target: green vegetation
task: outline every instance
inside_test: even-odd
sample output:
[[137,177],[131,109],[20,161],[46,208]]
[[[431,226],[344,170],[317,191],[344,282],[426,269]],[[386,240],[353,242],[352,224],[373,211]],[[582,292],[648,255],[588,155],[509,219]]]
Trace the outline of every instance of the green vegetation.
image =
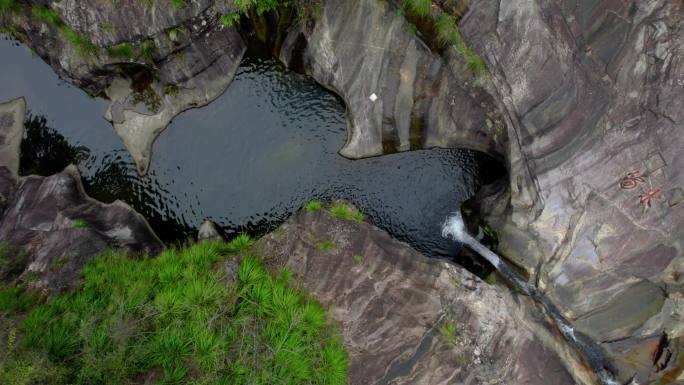
[[57,11],[47,7],[33,7],[31,11],[34,18],[47,24],[51,25],[59,30],[62,36],[74,49],[77,55],[84,58],[92,58],[98,55],[99,49],[86,37],[80,34],[64,23],[61,19]]
[[336,245],[334,241],[330,239],[325,239],[323,240],[319,240],[316,242],[316,246],[318,250],[323,252],[327,252],[334,249]]
[[490,285],[495,285],[497,281],[496,278],[496,274],[495,272],[491,272],[484,280],[485,282]]
[[108,48],[107,50],[108,54],[111,58],[120,59],[126,59],[131,60],[134,56],[134,52],[132,44],[129,42],[124,42]]
[[354,255],[354,257],[353,257],[356,264],[361,264],[362,262],[362,256],[360,255]]
[[426,17],[430,15],[432,4],[432,0],[402,0],[401,3],[404,8],[409,12],[421,17]]
[[494,251],[498,246],[499,242],[498,234],[490,225],[486,224],[482,227],[483,232],[486,237],[487,242]]
[[12,246],[6,242],[0,242],[0,281],[11,281],[23,272],[28,261],[25,253],[21,250]]
[[23,286],[0,285],[0,315],[7,314],[13,314],[22,312],[27,310],[32,306],[36,299],[36,297],[32,294],[27,292]]
[[81,229],[89,227],[89,225],[87,221],[81,218],[78,218],[73,221],[72,226],[74,228],[79,228]]
[[138,53],[146,63],[151,64],[154,62],[153,57],[155,46],[154,40],[150,39],[146,39],[141,42],[139,46]]
[[439,329],[441,334],[446,340],[449,344],[453,344],[457,341],[457,337],[458,337],[455,323],[452,321],[447,321]]
[[163,91],[165,95],[169,95],[173,97],[177,96],[179,92],[179,87],[175,84],[165,84],[163,88]]
[[437,32],[438,38],[443,45],[452,45],[456,50],[465,60],[470,71],[477,75],[484,75],[487,71],[486,64],[480,56],[467,46],[460,32],[455,18],[445,13],[441,13],[435,22],[435,27]]
[[253,245],[254,241],[249,234],[243,232],[233,239],[226,245],[226,249],[230,252],[235,253],[243,251],[247,249]]
[[322,202],[318,200],[310,200],[304,207],[304,209],[308,212],[315,212],[320,210],[323,206]]
[[19,12],[21,8],[21,6],[18,0],[0,0],[0,16],[7,16],[12,15]]
[[[23,385],[42,383],[59,384],[111,384],[134,383],[184,384],[292,384],[347,384],[347,356],[340,338],[329,325],[322,306],[295,288],[287,271],[274,276],[255,258],[245,256],[240,263],[236,280],[231,283],[215,265],[226,258],[224,244],[207,242],[182,249],[169,249],[157,257],[132,259],[120,252],[107,252],[89,263],[83,270],[84,282],[80,290],[51,298],[41,305],[22,288],[4,287],[0,290],[0,383]],[[238,249],[253,241],[241,235],[232,247]],[[34,307],[26,317],[6,318],[7,314],[19,313]]]
[[172,5],[175,9],[179,9],[183,8],[186,4],[186,0],[170,0]]
[[359,211],[343,202],[335,202],[329,209],[329,213],[334,217],[338,219],[358,222],[362,222],[364,219],[364,215]]
[[230,28],[240,21],[241,15],[240,13],[236,12],[232,12],[221,17],[221,22],[225,27]]

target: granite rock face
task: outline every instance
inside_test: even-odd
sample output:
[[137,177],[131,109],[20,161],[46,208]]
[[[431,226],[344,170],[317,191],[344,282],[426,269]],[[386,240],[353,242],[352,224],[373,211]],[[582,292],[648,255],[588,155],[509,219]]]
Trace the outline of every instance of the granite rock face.
[[634,375],[639,383],[683,381],[684,355],[681,348],[684,336],[684,305],[682,274],[684,267],[684,131],[684,4],[671,1],[579,1],[527,0],[514,2],[475,0],[461,22],[462,32],[487,61],[496,86],[497,96],[508,126],[509,146],[506,153],[511,182],[491,196],[491,189],[479,196],[480,215],[499,232],[500,252],[530,273],[533,280],[574,323],[578,330],[599,340],[613,359],[622,381]]
[[[176,115],[188,109],[206,105],[224,92],[232,80],[246,47],[235,28],[224,28],[218,20],[221,16],[234,10],[233,1],[193,1],[180,8],[172,7],[169,3],[160,1],[147,5],[138,0],[107,1],[89,0],[68,0],[51,3],[35,0],[25,2],[20,13],[11,17],[0,18],[0,26],[7,26],[18,32],[20,39],[52,66],[62,78],[97,95],[106,96],[112,101],[105,116],[112,124],[135,160],[140,174],[145,174],[149,166],[152,143]],[[90,53],[84,53],[78,46],[67,42],[60,28],[31,16],[31,6],[47,6],[57,11],[64,25],[79,34],[92,44]]]
[[23,250],[14,257],[24,257],[26,266],[22,275],[33,287],[43,289],[50,293],[62,292],[78,281],[82,266],[94,256],[109,248],[121,248],[153,254],[160,252],[163,246],[144,218],[123,202],[117,201],[111,204],[103,204],[88,197],[84,191],[77,168],[71,165],[62,172],[48,177],[28,176],[14,179],[19,163],[19,146],[12,145],[12,151],[8,151],[8,140],[22,137],[25,108],[23,100],[19,99],[0,106],[0,114],[10,114],[17,119],[10,125],[3,125],[0,120],[0,136],[6,141],[0,145],[0,184],[5,201],[0,219],[0,240]]
[[506,140],[505,127],[494,100],[487,91],[492,85],[487,79],[472,77],[463,60],[450,49],[442,56],[436,54],[418,36],[393,2],[379,2],[375,0],[351,0],[346,1],[327,1],[312,27],[300,23],[285,39],[280,54],[281,60],[292,67],[300,67],[322,85],[334,91],[343,98],[347,107],[348,141],[339,153],[347,157],[360,158],[394,152],[434,147],[471,148],[497,156],[503,154]]
[[[323,210],[313,213],[302,212],[275,231],[260,240],[252,252],[262,256],[269,265],[287,267],[304,287],[326,306],[332,319],[339,323],[350,357],[350,384],[469,384],[490,383],[514,385],[558,385],[596,383],[591,373],[584,368],[564,343],[558,333],[549,333],[540,309],[525,297],[519,297],[503,286],[489,285],[457,265],[428,258],[369,224],[337,220]],[[332,242],[332,249],[322,251],[321,242]],[[448,331],[448,324],[453,326],[453,333]]]

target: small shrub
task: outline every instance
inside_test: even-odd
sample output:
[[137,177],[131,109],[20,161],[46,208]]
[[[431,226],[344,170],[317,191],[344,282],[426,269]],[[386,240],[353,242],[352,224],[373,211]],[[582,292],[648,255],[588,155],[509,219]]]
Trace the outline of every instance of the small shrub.
[[495,285],[497,281],[496,278],[496,274],[495,272],[491,272],[484,280],[485,282],[490,285]]
[[354,255],[354,260],[356,264],[360,264],[362,263],[362,259],[361,255]]
[[304,209],[308,212],[314,212],[319,211],[322,207],[323,206],[321,201],[317,200],[310,200],[304,207]]

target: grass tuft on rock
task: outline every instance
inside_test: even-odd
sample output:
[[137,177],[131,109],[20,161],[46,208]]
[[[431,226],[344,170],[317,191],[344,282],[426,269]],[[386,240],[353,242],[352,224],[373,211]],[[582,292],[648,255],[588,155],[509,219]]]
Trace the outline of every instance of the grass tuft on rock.
[[241,233],[226,244],[226,247],[229,252],[234,253],[240,252],[246,250],[254,244],[254,240],[252,238],[248,233]]
[[459,54],[463,57],[467,64],[467,68],[473,73],[477,75],[482,75],[486,74],[487,70],[486,64],[480,56],[467,46],[458,28],[458,25],[454,17],[445,13],[441,13],[437,18],[435,22],[435,26],[440,43],[445,46],[453,46]]
[[320,210],[323,206],[322,202],[318,200],[310,200],[304,207],[304,209],[308,212],[315,212]]
[[[312,384],[347,384],[347,355],[339,336],[329,324],[323,307],[296,288],[287,272],[273,276],[257,258],[245,257],[240,263],[236,280],[228,280],[216,263],[225,259],[224,246],[216,242],[205,242],[187,248],[167,250],[158,257],[133,259],[120,252],[107,252],[89,263],[83,270],[84,282],[79,290],[55,297],[36,305],[34,299],[1,303],[2,308],[18,312],[33,307],[26,317],[17,316],[13,324],[0,326],[0,383],[17,384],[48,383],[55,384],[114,384],[146,382],[165,384]],[[22,289],[2,288],[0,298],[21,297]],[[0,317],[0,322],[7,322],[7,318]]]
[[361,222],[364,220],[364,215],[360,211],[344,202],[336,202],[329,208],[329,212],[334,218],[344,220],[350,221]]
[[83,58],[89,59],[98,55],[99,49],[85,36],[79,33],[64,23],[56,10],[48,7],[33,7],[31,10],[32,16],[36,19],[57,28],[64,39],[68,43],[72,46],[77,55]]

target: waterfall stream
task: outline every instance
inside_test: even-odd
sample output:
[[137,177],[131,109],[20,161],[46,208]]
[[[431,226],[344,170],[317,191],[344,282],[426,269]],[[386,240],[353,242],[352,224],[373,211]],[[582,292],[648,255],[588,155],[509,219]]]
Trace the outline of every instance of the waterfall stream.
[[[456,241],[468,247],[485,259],[509,282],[526,295],[530,297],[544,309],[546,313],[553,321],[568,343],[576,349],[588,365],[596,374],[603,385],[620,385],[609,368],[610,365],[600,346],[590,338],[575,331],[570,322],[561,313],[557,306],[550,301],[538,288],[530,284],[506,262],[498,255],[492,251],[467,232],[461,213],[455,213],[446,219],[442,227],[442,237]],[[633,379],[625,385],[637,385]]]

